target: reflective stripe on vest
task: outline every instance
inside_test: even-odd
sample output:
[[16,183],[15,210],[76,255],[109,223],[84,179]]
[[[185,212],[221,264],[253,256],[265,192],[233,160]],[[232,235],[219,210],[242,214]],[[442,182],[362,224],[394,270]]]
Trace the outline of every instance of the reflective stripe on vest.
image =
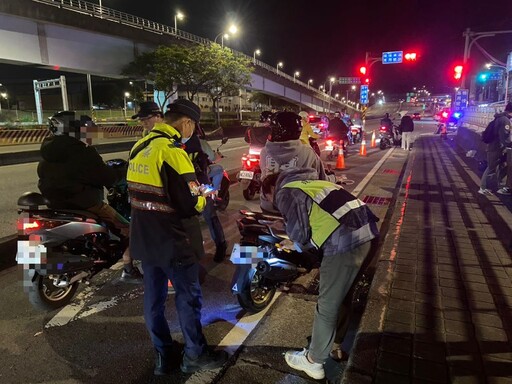
[[309,215],[309,219],[312,235],[311,240],[316,247],[320,248],[325,242],[344,222],[345,215],[350,212],[365,206],[365,203],[355,197],[340,186],[323,180],[306,180],[304,181],[296,181],[285,184],[282,188],[292,188],[299,189],[311,198],[313,202]]

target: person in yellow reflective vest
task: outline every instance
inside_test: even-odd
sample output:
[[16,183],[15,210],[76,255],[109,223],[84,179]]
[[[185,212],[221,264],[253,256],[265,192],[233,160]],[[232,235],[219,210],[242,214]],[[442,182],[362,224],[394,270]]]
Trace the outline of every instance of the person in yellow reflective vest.
[[200,108],[189,101],[171,118],[172,126],[161,122],[154,125],[152,130],[135,144],[131,151],[127,177],[132,207],[130,247],[142,262],[144,277],[144,314],[146,325],[157,353],[154,375],[169,375],[171,371],[172,339],[165,315],[165,304],[167,297],[167,280],[171,281],[174,287],[176,307],[185,343],[181,370],[186,373],[221,367],[228,358],[224,351],[213,352],[208,346],[201,327],[202,294],[199,279],[199,258],[204,255],[202,236],[198,216],[205,207],[208,190],[196,180],[195,170],[188,156],[181,146],[192,134],[200,118]]
[[310,347],[301,351],[287,351],[284,358],[290,367],[303,371],[314,379],[321,379],[325,377],[324,365],[332,350],[337,329],[343,328],[338,323],[339,318],[348,323],[349,317],[349,309],[340,312],[343,303],[369,253],[372,240],[378,237],[377,223],[378,219],[365,204],[340,186],[325,180],[318,180],[318,172],[314,169],[293,169],[269,176],[263,181],[262,191],[275,205],[285,220],[287,233],[291,241],[280,243],[286,248],[301,251],[308,248],[316,248],[323,255],[320,270],[319,295],[314,320]]

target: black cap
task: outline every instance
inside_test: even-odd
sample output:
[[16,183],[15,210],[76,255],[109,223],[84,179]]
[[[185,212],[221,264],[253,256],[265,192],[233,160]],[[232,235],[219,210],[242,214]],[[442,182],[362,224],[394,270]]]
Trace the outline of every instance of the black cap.
[[144,102],[140,104],[140,108],[137,114],[133,115],[132,119],[142,118],[147,117],[151,115],[158,115],[163,116],[163,115],[158,105],[154,102],[151,102],[147,101],[149,102]]
[[508,102],[508,103],[505,108],[505,111],[508,112],[512,112],[512,102]]
[[194,121],[195,123],[199,123],[201,110],[196,104],[189,100],[185,99],[177,99],[172,103],[167,106],[167,112],[180,114],[188,117]]

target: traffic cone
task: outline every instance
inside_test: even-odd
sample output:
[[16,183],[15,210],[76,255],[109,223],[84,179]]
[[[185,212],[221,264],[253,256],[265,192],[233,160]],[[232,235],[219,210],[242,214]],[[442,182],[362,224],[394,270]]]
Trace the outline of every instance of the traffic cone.
[[338,154],[337,161],[335,169],[340,170],[346,169],[345,168],[344,156],[343,149],[343,140],[340,140],[340,144]]
[[371,148],[375,148],[376,146],[376,140],[375,131],[372,131],[371,146]]
[[361,142],[360,153],[361,156],[367,156],[366,142],[364,136],[363,137],[363,138]]

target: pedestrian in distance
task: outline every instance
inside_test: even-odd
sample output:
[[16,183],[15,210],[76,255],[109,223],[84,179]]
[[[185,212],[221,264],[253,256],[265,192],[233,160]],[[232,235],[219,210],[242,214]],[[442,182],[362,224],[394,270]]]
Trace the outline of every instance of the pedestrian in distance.
[[319,294],[314,319],[310,348],[299,351],[287,351],[284,359],[291,368],[305,372],[309,376],[317,380],[325,378],[324,365],[332,350],[340,316],[340,308],[347,294],[351,288],[370,250],[371,241],[378,236],[377,222],[378,218],[373,214],[366,204],[338,185],[324,180],[318,180],[316,169],[291,169],[269,176],[263,181],[262,192],[269,200],[273,202],[285,218],[286,232],[290,240],[286,240],[281,243],[282,247],[299,251],[315,247],[322,255],[319,283]]
[[[199,182],[204,185],[210,185],[212,181],[209,176],[209,166],[211,163],[208,155],[203,149],[205,145],[208,145],[206,141],[201,139],[200,136],[205,136],[197,121],[193,133],[189,140],[184,143],[184,149],[191,160],[194,167],[196,176]],[[226,256],[227,246],[222,225],[217,214],[217,210],[214,203],[214,194],[206,200],[206,205],[202,213],[204,219],[208,226],[213,241],[216,247],[214,258],[214,262],[222,262]],[[173,125],[179,124],[180,113],[187,108],[194,109],[195,104],[188,100],[184,99],[179,99],[169,105],[165,117],[166,122]]]
[[511,146],[511,129],[512,107],[512,102],[509,102],[506,106],[504,112],[495,114],[491,135],[491,139],[489,140],[486,148],[487,166],[482,176],[478,193],[485,195],[492,195],[493,193],[488,187],[488,177],[495,174],[498,185],[498,194],[508,195],[512,194],[510,188],[505,186],[499,189],[502,178],[505,174],[504,170],[499,170],[507,148]]
[[173,351],[173,341],[165,315],[165,305],[167,297],[167,281],[171,280],[175,290],[175,301],[177,314],[185,342],[181,367],[181,372],[190,373],[200,370],[217,368],[223,365],[227,359],[226,351],[213,351],[208,347],[201,325],[202,294],[199,279],[199,258],[204,255],[203,242],[198,216],[206,205],[206,199],[211,192],[197,181],[194,167],[190,159],[181,146],[190,139],[200,118],[200,108],[192,103],[187,105],[177,104],[168,120],[174,124],[156,123],[148,135],[139,140],[131,150],[127,179],[128,179],[132,210],[131,233],[131,247],[141,260],[144,273],[144,319],[156,352],[155,375],[169,375],[172,369],[171,358]]
[[49,208],[57,209],[86,210],[100,217],[127,244],[122,257],[123,261],[123,269],[121,277],[121,281],[129,283],[142,283],[142,275],[137,267],[133,263],[128,245],[129,227],[129,222],[108,204],[104,202],[104,186],[108,187],[125,180],[126,168],[114,169],[107,166],[92,144],[92,139],[98,135],[97,128],[89,117],[83,116],[81,120],[75,120],[75,112],[69,111],[61,111],[49,118],[51,135],[42,142],[40,151],[42,159],[39,163],[37,170],[39,178],[38,186],[41,192],[50,202]]
[[398,129],[401,135],[402,143],[401,148],[408,151],[411,150],[412,131],[414,131],[414,122],[410,115],[404,115],[401,119],[400,125],[399,125]]

